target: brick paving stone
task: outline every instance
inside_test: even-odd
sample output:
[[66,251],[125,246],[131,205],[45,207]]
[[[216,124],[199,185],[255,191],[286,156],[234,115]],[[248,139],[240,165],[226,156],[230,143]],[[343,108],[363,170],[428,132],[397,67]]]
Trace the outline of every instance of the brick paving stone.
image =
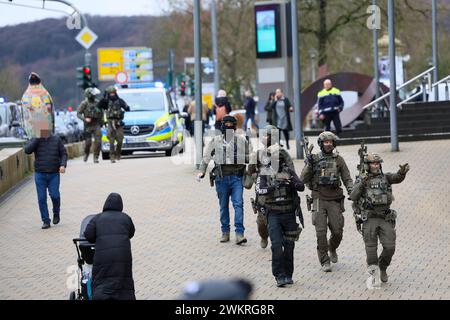
[[[194,165],[174,165],[171,158],[132,156],[114,164],[105,161],[97,165],[83,162],[80,158],[70,161],[66,174],[61,177],[62,208],[61,224],[42,231],[34,182],[27,183],[19,192],[0,204],[0,299],[67,299],[69,292],[66,283],[68,276],[65,269],[76,264],[76,252],[71,239],[78,236],[81,221],[86,215],[99,212],[109,192],[120,192],[124,201],[124,210],[132,217],[136,227],[136,233],[132,241],[134,278],[137,299],[175,299],[189,281],[216,278],[245,277],[255,285],[252,299],[450,299],[450,250],[449,246],[450,170],[447,159],[450,149],[449,140],[400,143],[401,152],[390,153],[390,144],[368,145],[369,151],[378,152],[384,157],[383,171],[397,171],[399,164],[408,162],[412,168],[403,184],[393,186],[395,199],[392,207],[398,212],[397,231],[397,249],[389,270],[390,282],[377,291],[368,291],[365,286],[365,246],[355,227],[350,201],[346,200],[344,237],[338,251],[340,263],[334,264],[332,273],[321,273],[317,257],[315,231],[302,194],[302,206],[305,218],[305,227],[295,248],[294,286],[284,289],[277,288],[271,272],[271,248],[260,249],[254,214],[248,199],[253,195],[253,190],[244,190],[245,226],[248,243],[242,246],[235,245],[233,232],[230,243],[219,243],[220,230],[217,195],[206,180],[199,184],[194,178]],[[358,146],[338,147],[354,177],[359,159],[357,153]],[[300,173],[304,161],[295,160],[296,169]],[[295,149],[290,149],[291,155],[295,155]]]

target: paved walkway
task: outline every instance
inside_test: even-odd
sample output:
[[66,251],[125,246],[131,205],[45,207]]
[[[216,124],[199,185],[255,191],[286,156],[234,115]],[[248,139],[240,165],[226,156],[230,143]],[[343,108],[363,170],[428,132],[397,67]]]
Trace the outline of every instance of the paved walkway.
[[[201,183],[195,182],[193,165],[173,165],[171,159],[161,156],[127,158],[113,165],[108,162],[84,164],[80,159],[72,160],[61,182],[62,204],[61,224],[48,230],[41,230],[35,187],[32,181],[0,205],[0,299],[67,299],[69,292],[66,283],[69,276],[66,269],[76,264],[76,251],[71,239],[78,236],[81,221],[86,215],[99,212],[109,192],[119,192],[124,200],[124,209],[133,219],[136,226],[136,235],[132,240],[134,277],[137,299],[174,299],[188,281],[214,278],[245,277],[255,285],[253,299],[450,299],[450,248],[449,241],[450,219],[450,167],[448,163],[450,140],[401,143],[401,153],[391,153],[389,144],[369,145],[369,150],[381,153],[385,161],[383,170],[396,171],[400,163],[409,162],[411,170],[403,184],[394,186],[395,201],[392,206],[398,211],[397,234],[397,250],[389,269],[390,281],[381,290],[368,291],[365,286],[365,251],[361,236],[357,233],[352,215],[350,202],[346,202],[344,239],[338,251],[339,261],[330,273],[321,272],[317,257],[315,232],[302,195],[306,229],[302,233],[295,249],[295,283],[291,288],[278,289],[271,273],[271,258],[270,247],[261,250],[254,217],[249,200],[253,192],[245,190],[245,220],[247,244],[239,247],[232,242],[224,244],[219,243],[220,229],[217,197],[214,189],[210,189],[207,179]],[[357,146],[339,147],[340,154],[345,158],[354,178],[358,161]],[[295,161],[298,173],[303,167],[303,161]]]

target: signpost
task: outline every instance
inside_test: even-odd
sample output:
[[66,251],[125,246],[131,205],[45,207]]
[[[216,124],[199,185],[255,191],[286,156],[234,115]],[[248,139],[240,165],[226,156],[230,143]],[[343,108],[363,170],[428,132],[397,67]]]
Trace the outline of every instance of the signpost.
[[122,72],[127,74],[128,82],[142,82],[153,81],[153,72],[152,49],[144,47],[125,47],[123,48],[99,48],[97,56],[98,58],[98,73],[99,81],[111,81],[116,80],[116,75]]
[[98,37],[94,32],[87,27],[84,27],[78,34],[75,39],[87,50],[88,50],[97,39]]

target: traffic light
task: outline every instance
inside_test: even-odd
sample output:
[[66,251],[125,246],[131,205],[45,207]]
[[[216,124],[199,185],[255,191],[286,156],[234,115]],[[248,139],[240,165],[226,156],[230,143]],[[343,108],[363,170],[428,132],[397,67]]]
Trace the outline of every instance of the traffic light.
[[92,81],[92,71],[90,66],[89,65],[85,65],[82,67],[78,67],[77,70],[77,77],[78,81],[77,82],[77,86],[83,89],[83,90],[91,87],[95,87]]
[[190,85],[190,94],[193,98],[195,95],[195,81],[192,79],[191,78]]
[[183,80],[181,80],[180,85],[180,94],[181,96],[185,96],[186,94],[186,82]]

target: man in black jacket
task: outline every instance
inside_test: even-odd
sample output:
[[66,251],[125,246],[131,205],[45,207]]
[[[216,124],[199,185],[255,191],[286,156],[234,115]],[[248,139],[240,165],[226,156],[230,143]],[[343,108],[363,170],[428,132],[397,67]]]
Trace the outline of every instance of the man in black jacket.
[[132,273],[132,256],[130,239],[134,236],[135,228],[131,218],[126,214],[122,212],[123,208],[123,204],[121,196],[116,193],[111,193],[108,197],[103,208],[103,212],[97,215],[90,221],[85,230],[84,235],[88,241],[95,244],[95,251],[93,267],[93,300],[135,300],[135,294],[134,283]]
[[53,205],[53,224],[58,224],[60,220],[60,194],[59,190],[60,180],[60,173],[65,173],[65,169],[67,165],[67,153],[62,141],[59,136],[47,134],[42,135],[48,137],[34,138],[25,145],[25,153],[30,154],[34,152],[35,156],[35,162],[34,166],[35,170],[35,181],[37,192],[40,212],[43,223],[42,229],[46,229],[50,228],[50,221],[47,203],[47,188]]

